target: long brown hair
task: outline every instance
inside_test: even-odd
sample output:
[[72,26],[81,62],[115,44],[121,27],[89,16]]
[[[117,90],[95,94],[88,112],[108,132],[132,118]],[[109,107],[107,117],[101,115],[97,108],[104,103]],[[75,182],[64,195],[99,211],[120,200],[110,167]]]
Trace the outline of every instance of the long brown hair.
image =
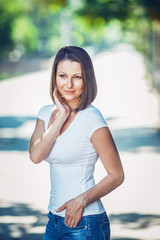
[[80,63],[82,71],[83,89],[82,95],[79,106],[77,107],[76,112],[77,112],[88,107],[88,105],[92,103],[96,97],[97,93],[97,86],[93,65],[91,59],[87,52],[82,48],[75,46],[68,46],[61,48],[56,55],[54,61],[52,69],[52,72],[50,86],[50,94],[53,101],[54,102],[53,94],[55,86],[56,86],[56,81],[57,67],[59,62],[64,60],[68,60],[73,61]]

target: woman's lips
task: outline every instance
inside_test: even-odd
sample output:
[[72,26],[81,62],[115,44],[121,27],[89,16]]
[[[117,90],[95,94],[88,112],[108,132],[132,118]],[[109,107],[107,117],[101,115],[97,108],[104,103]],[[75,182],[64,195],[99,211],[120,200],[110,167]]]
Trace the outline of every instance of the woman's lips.
[[65,93],[69,94],[73,94],[75,91],[66,91],[65,89]]

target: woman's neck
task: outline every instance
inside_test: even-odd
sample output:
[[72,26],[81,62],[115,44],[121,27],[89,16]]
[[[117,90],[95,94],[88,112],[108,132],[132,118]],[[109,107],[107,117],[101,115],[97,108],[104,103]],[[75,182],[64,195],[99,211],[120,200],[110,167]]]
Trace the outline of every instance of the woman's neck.
[[71,113],[75,114],[77,112],[75,111],[79,105],[80,101],[78,100],[79,101],[71,102],[67,102],[68,106],[69,105],[71,112]]

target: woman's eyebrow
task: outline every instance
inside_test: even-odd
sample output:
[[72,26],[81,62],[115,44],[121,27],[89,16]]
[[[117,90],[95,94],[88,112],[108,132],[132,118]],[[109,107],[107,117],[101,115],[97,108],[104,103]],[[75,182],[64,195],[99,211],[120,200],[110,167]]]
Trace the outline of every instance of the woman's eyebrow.
[[72,74],[75,75],[82,74],[80,73],[74,73],[76,74]]
[[60,73],[62,73],[67,75],[68,74],[62,71],[57,72]]
[[[58,71],[58,73],[62,73],[67,75],[68,74],[62,71]],[[83,74],[81,73],[74,73],[76,74],[72,74],[74,75]]]

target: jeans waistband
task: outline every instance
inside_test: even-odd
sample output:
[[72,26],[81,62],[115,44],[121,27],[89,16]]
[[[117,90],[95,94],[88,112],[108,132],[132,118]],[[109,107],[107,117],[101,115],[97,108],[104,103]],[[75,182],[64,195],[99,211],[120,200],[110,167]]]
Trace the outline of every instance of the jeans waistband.
[[[102,219],[107,217],[107,214],[105,210],[103,213],[90,215],[82,216],[82,219],[89,218],[95,218]],[[54,214],[50,211],[49,210],[49,214],[56,219],[64,219],[64,217]]]

